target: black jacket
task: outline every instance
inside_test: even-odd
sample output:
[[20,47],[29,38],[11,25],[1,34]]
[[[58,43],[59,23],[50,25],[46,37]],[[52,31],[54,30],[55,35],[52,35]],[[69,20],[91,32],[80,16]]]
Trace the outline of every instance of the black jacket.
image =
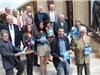
[[[61,57],[60,53],[59,42],[59,38],[54,39],[51,43],[51,53],[53,57],[53,61],[55,65],[56,66],[57,66],[60,60],[59,61],[59,57]],[[64,40],[66,45],[66,50],[69,50],[69,42],[67,37],[63,37]]]
[[[20,46],[20,42],[22,39],[22,35],[19,30],[19,27],[15,24],[13,24],[15,33],[15,47],[19,47]],[[2,29],[4,29],[8,31],[10,33],[9,29],[9,25],[7,24],[3,24],[5,25],[1,25],[3,26]],[[11,37],[11,36],[9,36],[9,37],[12,42]]]

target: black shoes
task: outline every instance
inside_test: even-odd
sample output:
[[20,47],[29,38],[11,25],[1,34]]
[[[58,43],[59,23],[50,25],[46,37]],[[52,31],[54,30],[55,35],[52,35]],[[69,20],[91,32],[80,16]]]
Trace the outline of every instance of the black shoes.
[[34,66],[40,67],[40,65],[38,64],[34,64]]

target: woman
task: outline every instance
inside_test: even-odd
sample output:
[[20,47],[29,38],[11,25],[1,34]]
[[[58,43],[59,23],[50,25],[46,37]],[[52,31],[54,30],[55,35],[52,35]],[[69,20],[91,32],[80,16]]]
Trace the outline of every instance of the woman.
[[26,25],[25,32],[23,36],[23,43],[26,50],[33,50],[33,53],[29,54],[26,55],[27,61],[27,75],[34,75],[32,74],[33,72],[33,65],[34,55],[35,51],[34,50],[35,38],[34,34],[32,32],[32,26],[30,25]]
[[47,75],[46,67],[47,65],[48,56],[50,52],[48,46],[46,36],[46,27],[45,29],[44,25],[45,27],[44,22],[40,22],[39,24],[38,33],[39,31],[39,36],[37,40],[38,43],[37,48],[37,53],[40,58],[40,65],[41,75]]

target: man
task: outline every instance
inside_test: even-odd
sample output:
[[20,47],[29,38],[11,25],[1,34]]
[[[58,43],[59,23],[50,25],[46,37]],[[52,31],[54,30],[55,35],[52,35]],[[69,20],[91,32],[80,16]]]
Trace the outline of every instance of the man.
[[56,22],[58,22],[59,15],[56,11],[55,9],[55,5],[54,4],[50,4],[50,9],[48,13],[49,14],[50,22],[53,26],[52,27],[54,26]]
[[57,71],[57,75],[69,75],[69,62],[70,64],[69,60],[70,62],[69,58],[65,60],[65,57],[62,52],[67,53],[69,53],[69,42],[67,38],[67,37],[64,36],[64,29],[63,28],[59,28],[58,31],[58,37],[52,41],[51,46],[51,53],[53,56],[53,63]]
[[8,31],[4,30],[3,31],[2,29],[1,33],[0,37],[1,35],[0,42],[0,53],[2,58],[3,68],[5,69],[6,73],[6,75],[14,75],[13,69],[15,66],[18,71],[16,75],[22,75],[24,68],[23,64],[19,61],[16,57],[21,55],[21,53],[15,53],[19,51],[17,50],[13,47],[11,42],[9,40],[9,36]]
[[69,31],[69,27],[66,21],[65,22],[65,17],[62,13],[59,17],[59,21],[54,25],[54,32],[57,37],[57,33],[59,29],[59,28],[63,28],[64,29],[64,33],[67,33],[68,35]]
[[32,11],[32,7],[30,6],[26,6],[26,11],[22,14],[23,24],[24,26],[26,23],[26,18],[29,17],[32,19],[32,24],[33,22],[33,16],[34,16]]
[[93,7],[93,12],[92,10],[93,17],[93,21],[92,25],[94,25],[92,27],[96,32],[97,33],[100,35],[100,14],[99,16],[100,12],[100,1],[96,0],[94,0]]
[[43,21],[43,23],[44,21],[46,25],[49,21],[49,16],[47,15],[48,14],[43,11],[43,6],[39,5],[37,9],[37,11],[34,15],[34,21],[36,25],[36,27],[39,27],[38,24]]
[[77,37],[73,39],[73,47],[74,45],[73,49],[75,53],[75,60],[77,67],[77,73],[78,75],[82,75],[83,66],[85,70],[85,75],[90,75],[90,66],[89,68],[90,62],[90,54],[86,55],[84,51],[84,47],[89,46],[90,46],[90,37],[86,35],[87,30],[86,29],[84,26],[81,26],[79,29],[79,33]]
[[22,20],[22,17],[19,15],[17,10],[15,9],[12,10],[13,19],[13,23],[17,25],[18,25],[18,26],[21,31],[21,27],[23,26]]
[[13,16],[12,15],[8,15],[6,18],[7,22],[7,24],[5,24],[2,26],[2,30],[3,29],[7,30],[10,34],[9,37],[10,35],[9,39],[11,40],[12,44],[14,47],[18,47],[19,49],[20,45],[20,42],[22,38],[21,39],[21,34],[20,34],[18,25],[14,24],[13,23]]
[[0,16],[0,23],[2,24],[6,24],[7,23],[6,18],[7,15],[11,15],[11,8],[10,7],[6,7],[5,9],[5,13],[2,13]]
[[79,32],[79,29],[84,26],[81,25],[81,23],[80,19],[76,19],[75,21],[75,25],[71,28],[71,35],[74,40],[75,36],[76,38]]

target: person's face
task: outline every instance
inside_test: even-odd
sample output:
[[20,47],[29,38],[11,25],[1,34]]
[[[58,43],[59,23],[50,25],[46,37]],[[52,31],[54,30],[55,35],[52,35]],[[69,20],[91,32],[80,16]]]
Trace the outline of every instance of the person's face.
[[9,24],[13,24],[13,17],[9,17],[8,19],[7,17],[7,23]]
[[79,27],[80,26],[80,22],[78,21],[75,22],[76,27]]
[[32,19],[28,18],[26,21],[27,24],[32,24]]
[[43,12],[43,7],[41,6],[38,7],[38,12]]
[[6,8],[5,11],[6,13],[10,14],[11,13],[11,9],[10,8]]
[[26,9],[27,12],[32,12],[32,8],[29,6],[27,6]]
[[50,5],[50,9],[51,11],[55,10],[55,6],[54,5]]
[[13,15],[16,16],[18,15],[17,11],[13,11]]
[[64,21],[64,16],[60,16],[60,21],[64,22],[62,21]]
[[64,29],[59,29],[58,34],[59,37],[63,37],[64,35]]
[[44,27],[43,23],[41,22],[39,26],[40,26],[40,29],[43,29]]
[[9,34],[7,33],[3,33],[2,39],[5,41],[8,41],[9,39]]
[[27,31],[30,32],[32,31],[32,28],[29,24],[27,27]]

